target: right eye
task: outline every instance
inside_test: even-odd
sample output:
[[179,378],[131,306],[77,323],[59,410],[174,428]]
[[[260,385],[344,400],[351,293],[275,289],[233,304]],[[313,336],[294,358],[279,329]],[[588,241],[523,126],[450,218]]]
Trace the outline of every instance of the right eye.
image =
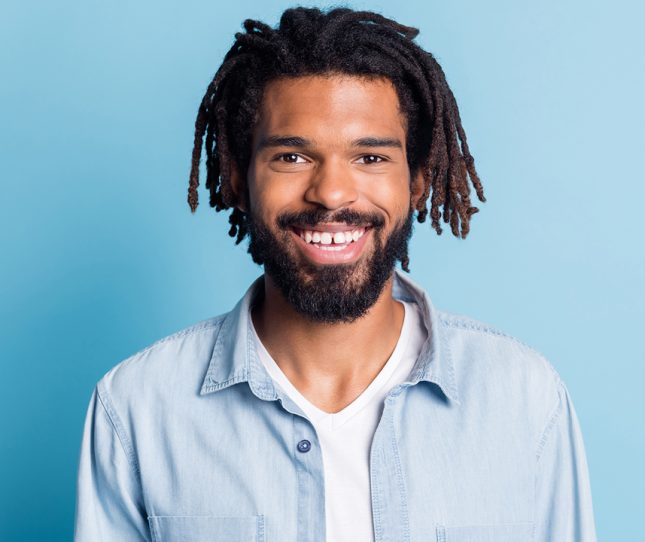
[[277,160],[284,163],[294,164],[299,163],[304,163],[305,159],[301,155],[294,153],[284,153],[276,157]]

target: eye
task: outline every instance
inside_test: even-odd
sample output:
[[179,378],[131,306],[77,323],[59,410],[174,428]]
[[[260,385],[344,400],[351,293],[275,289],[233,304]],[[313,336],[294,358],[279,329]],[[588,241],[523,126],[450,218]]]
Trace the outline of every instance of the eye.
[[277,156],[276,160],[280,162],[292,164],[303,163],[306,161],[301,155],[294,153],[285,153]]
[[361,161],[361,163],[366,165],[371,164],[376,164],[384,161],[386,160],[382,157],[377,155],[364,155],[359,158],[359,161]]

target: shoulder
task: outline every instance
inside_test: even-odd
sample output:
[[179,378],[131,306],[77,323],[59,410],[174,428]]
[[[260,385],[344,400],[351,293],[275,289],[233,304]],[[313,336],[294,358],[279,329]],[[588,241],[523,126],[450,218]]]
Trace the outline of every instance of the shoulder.
[[445,311],[437,311],[437,316],[442,354],[450,357],[462,399],[476,397],[480,400],[499,401],[509,407],[513,406],[535,415],[535,421],[538,425],[549,416],[554,407],[558,404],[563,383],[557,371],[548,359],[540,352],[523,341],[493,326],[470,317]]
[[219,331],[227,314],[223,314],[197,323],[158,340],[112,367],[97,383],[97,392],[104,403],[121,405],[135,402],[154,402],[167,397],[170,390],[184,387],[199,386],[206,372]]
[[441,335],[445,337],[451,350],[465,356],[462,361],[473,363],[475,358],[486,359],[492,358],[504,369],[510,370],[515,368],[543,373],[546,379],[560,380],[559,374],[553,366],[542,353],[525,342],[489,324],[470,317],[445,311],[437,311],[438,321],[441,331]]

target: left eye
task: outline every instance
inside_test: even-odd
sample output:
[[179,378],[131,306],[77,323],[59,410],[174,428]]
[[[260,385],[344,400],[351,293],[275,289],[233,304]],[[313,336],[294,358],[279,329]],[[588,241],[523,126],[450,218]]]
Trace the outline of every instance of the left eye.
[[287,163],[300,163],[304,162],[304,159],[299,155],[295,153],[286,153],[279,156],[278,155],[278,160]]
[[385,160],[381,157],[376,155],[365,155],[360,158],[363,164],[373,164],[381,162]]

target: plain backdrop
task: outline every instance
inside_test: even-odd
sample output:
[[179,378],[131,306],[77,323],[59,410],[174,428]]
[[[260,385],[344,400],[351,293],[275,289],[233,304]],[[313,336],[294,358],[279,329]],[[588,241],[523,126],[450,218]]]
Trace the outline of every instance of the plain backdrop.
[[[227,219],[204,204],[192,216],[185,200],[195,114],[202,94],[245,18],[258,18],[274,25],[289,3],[277,1],[65,1],[0,3],[0,541],[64,541],[72,538],[77,463],[84,416],[93,386],[110,367],[156,340],[200,320],[229,310],[261,270],[227,234]],[[417,225],[411,247],[411,277],[426,288],[437,307],[475,317],[520,338],[544,354],[558,370],[570,390],[583,429],[600,540],[642,541],[645,475],[643,316],[643,251],[641,237],[644,68],[643,5],[625,0],[599,2],[576,0],[509,1],[391,2],[350,2],[351,7],[375,10],[421,29],[419,43],[437,56],[455,93],[488,201],[474,217],[467,241],[433,233],[428,224]]]

